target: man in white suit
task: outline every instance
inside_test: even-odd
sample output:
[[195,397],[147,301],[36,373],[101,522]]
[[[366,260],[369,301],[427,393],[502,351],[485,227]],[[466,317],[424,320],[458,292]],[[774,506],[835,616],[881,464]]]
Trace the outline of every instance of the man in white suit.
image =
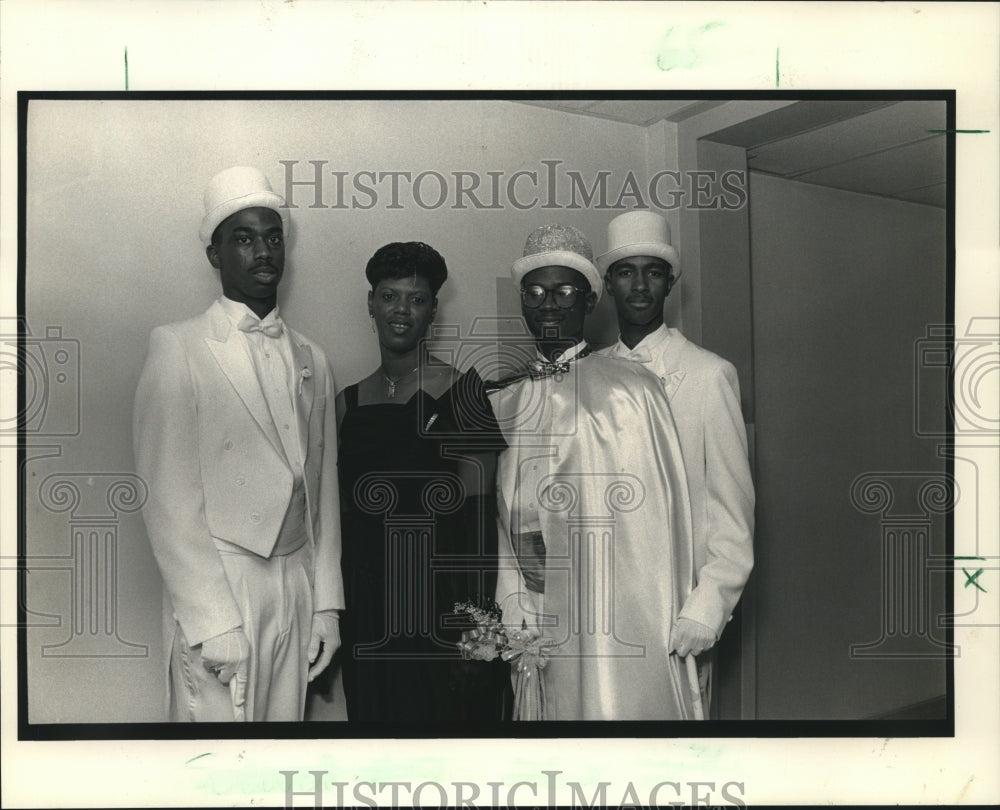
[[343,608],[333,379],[326,356],[318,346],[284,325],[278,314],[277,291],[284,269],[288,211],[263,174],[252,168],[234,167],[215,176],[204,193],[205,213],[200,232],[209,262],[220,274],[223,294],[202,316],[155,328],[135,398],[133,434],[136,468],[150,488],[143,516],[164,583],[164,630],[169,718],[189,721],[302,720],[307,684],[326,667],[339,644],[339,609]]
[[620,333],[619,342],[600,353],[641,362],[663,381],[679,436],[692,507],[695,586],[686,599],[671,631],[671,646],[680,655],[699,655],[713,648],[740,597],[753,565],[754,491],[748,461],[746,433],[740,406],[739,383],[734,365],[689,341],[677,330],[664,325],[663,304],[680,276],[679,258],[670,240],[669,225],[661,215],[648,211],[633,211],[614,218],[608,226],[608,251],[595,260],[604,277],[605,289],[615,302]]

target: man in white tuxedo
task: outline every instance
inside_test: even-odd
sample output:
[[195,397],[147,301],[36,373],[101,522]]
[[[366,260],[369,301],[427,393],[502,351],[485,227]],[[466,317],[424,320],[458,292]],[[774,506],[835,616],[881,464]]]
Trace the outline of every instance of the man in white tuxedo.
[[344,606],[340,564],[340,537],[334,381],[324,350],[283,324],[278,312],[277,291],[284,271],[288,210],[260,171],[236,166],[215,176],[204,193],[205,213],[200,232],[209,262],[220,274],[223,295],[202,315],[154,329],[135,399],[133,434],[136,469],[148,484],[149,496],[143,512],[152,547],[164,581],[164,634],[169,718],[182,721],[303,720],[307,684],[326,667],[339,644],[339,612]]
[[[660,378],[666,390],[679,437],[692,508],[695,586],[687,597],[671,631],[671,648],[680,655],[700,655],[713,648],[739,599],[753,566],[754,491],[748,460],[746,432],[741,411],[737,372],[731,363],[687,340],[678,330],[664,325],[663,304],[681,274],[678,255],[671,243],[668,222],[654,211],[631,211],[611,220],[608,231],[608,251],[595,259],[616,307],[620,334],[618,342],[600,353],[638,361]],[[711,668],[702,666],[703,675]]]

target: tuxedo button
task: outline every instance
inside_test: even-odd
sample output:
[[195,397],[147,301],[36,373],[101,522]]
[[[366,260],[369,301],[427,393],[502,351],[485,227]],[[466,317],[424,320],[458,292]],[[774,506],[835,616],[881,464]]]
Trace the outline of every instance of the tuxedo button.
[[239,486],[245,486],[246,482],[246,478],[242,476],[238,476],[236,480],[236,484]]
[[250,516],[250,522],[255,523],[260,523],[262,519],[261,514],[254,512]]
[[229,450],[233,449],[233,442],[230,440],[226,440],[224,443],[224,449]]

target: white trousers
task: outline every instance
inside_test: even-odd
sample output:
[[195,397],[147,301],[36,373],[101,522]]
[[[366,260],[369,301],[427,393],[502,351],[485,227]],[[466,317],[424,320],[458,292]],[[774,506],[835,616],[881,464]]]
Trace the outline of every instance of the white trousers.
[[[308,542],[299,549],[287,555],[263,558],[234,546],[219,549],[227,577],[243,618],[243,630],[250,642],[250,652],[245,710],[246,719],[256,721],[301,721],[304,716],[308,668],[307,654],[313,610],[312,588],[313,574],[312,546]],[[169,712],[171,721],[218,722],[234,721],[235,717],[230,691],[201,661],[200,645],[190,647],[179,625],[174,635],[170,664],[171,698]]]

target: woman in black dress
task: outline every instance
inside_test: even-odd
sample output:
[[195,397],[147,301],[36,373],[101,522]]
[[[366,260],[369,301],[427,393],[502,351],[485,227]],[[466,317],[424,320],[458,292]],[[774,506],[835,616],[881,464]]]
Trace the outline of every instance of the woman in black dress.
[[483,602],[493,596],[496,579],[496,533],[494,483],[495,452],[504,445],[477,371],[462,372],[428,354],[424,339],[437,311],[437,293],[448,275],[444,259],[430,246],[412,241],[380,247],[367,264],[369,314],[379,342],[381,363],[373,373],[337,396],[340,425],[339,475],[342,493],[343,569],[347,607],[342,619],[344,684],[349,720],[453,725],[458,728],[498,721],[504,714],[510,691],[508,666],[502,662],[463,661],[457,646],[463,625],[453,610],[455,602]]

